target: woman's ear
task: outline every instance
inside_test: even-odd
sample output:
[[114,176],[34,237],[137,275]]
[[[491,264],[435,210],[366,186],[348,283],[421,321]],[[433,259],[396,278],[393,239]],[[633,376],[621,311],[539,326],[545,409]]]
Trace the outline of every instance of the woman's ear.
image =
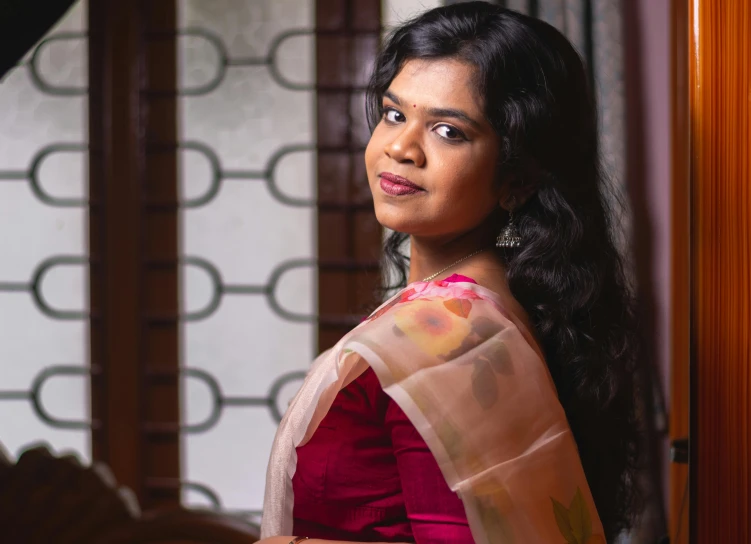
[[538,189],[539,185],[535,180],[540,176],[535,174],[535,168],[527,161],[521,161],[515,172],[507,174],[502,181],[499,193],[499,206],[505,210],[510,211],[524,205],[528,199],[532,197]]
[[524,184],[509,184],[504,186],[499,199],[499,206],[507,211],[511,211],[524,205],[528,199],[532,197],[537,190],[537,186],[530,183]]

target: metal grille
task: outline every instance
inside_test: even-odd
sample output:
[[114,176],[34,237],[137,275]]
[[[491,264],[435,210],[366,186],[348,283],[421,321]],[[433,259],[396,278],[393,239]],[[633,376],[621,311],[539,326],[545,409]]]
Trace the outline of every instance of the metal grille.
[[[297,362],[297,370],[280,371],[275,377],[265,376],[261,381],[270,379],[265,393],[228,394],[225,389],[248,390],[218,376],[212,366],[202,360],[183,368],[183,403],[190,413],[192,400],[199,396],[204,399],[201,417],[189,422],[184,420],[181,425],[183,436],[183,456],[191,455],[189,438],[212,432],[240,409],[242,421],[258,421],[245,410],[266,412],[270,429],[276,427],[286,409],[285,402],[300,385],[310,358]],[[220,263],[205,255],[190,254],[183,257],[184,273],[200,272],[209,284],[201,303],[189,309],[184,301],[182,314],[184,337],[189,336],[186,327],[216,318],[224,305],[239,301],[238,297],[256,297],[264,302],[266,316],[258,313],[246,316],[248,320],[278,319],[283,322],[314,325],[318,322],[315,313],[285,306],[283,292],[289,273],[314,274],[318,263],[311,253],[282,259],[272,266],[265,281],[235,282],[226,280]],[[224,191],[237,189],[236,184],[261,184],[267,197],[276,205],[291,209],[314,210],[317,202],[313,196],[292,194],[281,186],[278,173],[285,161],[313,154],[318,150],[314,141],[285,142],[266,156],[257,168],[230,168],[222,162],[232,162],[221,155],[220,144],[202,134],[202,140],[193,139],[188,127],[189,139],[179,143],[180,152],[196,154],[208,165],[208,183],[203,183],[201,191],[182,196],[183,226],[192,219],[190,213],[213,213]],[[310,36],[315,32],[308,28],[284,29],[271,38],[261,54],[243,56],[231,53],[228,37],[205,26],[191,25],[179,31],[179,43],[201,44],[204,54],[216,60],[210,67],[205,67],[200,83],[194,81],[180,87],[178,93],[184,100],[209,99],[231,84],[231,77],[268,78],[277,88],[310,96],[316,87],[313,83],[295,81],[285,73],[279,62],[280,51],[291,39]],[[181,489],[209,507],[257,519],[260,514],[258,502],[240,507],[236,498],[233,507],[228,507],[220,484],[210,481],[184,481]],[[234,2],[221,2],[221,9],[227,9],[226,17],[231,17],[234,8],[239,19],[246,7]],[[222,346],[211,341],[207,350],[208,357],[221,357]],[[247,201],[247,214],[258,213],[257,206],[270,205]],[[247,247],[237,251],[256,251],[257,240],[246,238]],[[262,482],[264,478],[263,467],[258,466],[252,479]],[[223,439],[217,449],[240,447]],[[259,356],[248,352],[246,365],[253,365]],[[244,434],[249,436],[259,431],[249,422]],[[182,297],[185,302],[189,285],[184,282]],[[221,456],[204,462],[216,463],[225,458]],[[239,471],[240,466],[227,466],[227,471]],[[228,244],[232,241],[216,239],[217,244]],[[188,3],[178,3],[179,8],[189,9]],[[315,347],[311,344],[306,352],[312,355]],[[260,443],[258,447],[265,450],[270,444]],[[188,352],[182,360],[192,359]],[[262,7],[264,2],[253,2]],[[257,307],[254,312],[265,312]]]
[[[356,322],[356,318],[344,315],[321,319],[312,311],[302,311],[284,304],[285,285],[289,274],[304,271],[313,274],[316,269],[343,272],[355,269],[376,269],[377,263],[356,263],[346,260],[319,262],[311,253],[277,261],[263,281],[244,282],[230,281],[218,262],[206,255],[189,254],[180,259],[183,270],[199,271],[209,282],[209,296],[200,307],[182,310],[181,320],[186,324],[205,322],[216,316],[224,306],[242,297],[257,298],[265,304],[268,316],[283,322],[310,325],[328,323],[334,326],[347,326]],[[286,190],[279,181],[279,170],[296,155],[317,153],[344,154],[361,151],[359,143],[325,147],[314,142],[314,130],[310,138],[278,146],[268,155],[258,168],[227,167],[214,142],[187,139],[179,143],[179,152],[199,154],[209,166],[209,184],[203,192],[182,198],[178,205],[184,213],[206,209],[216,204],[228,184],[261,184],[272,201],[286,209],[364,210],[371,205],[366,200],[359,203],[333,201],[322,203],[313,195],[300,196]],[[289,40],[314,35],[340,36],[342,32],[308,28],[285,29],[272,38],[263,55],[234,56],[224,37],[210,29],[193,26],[179,32],[179,39],[202,39],[216,54],[215,72],[201,84],[183,87],[177,92],[184,98],[198,98],[216,94],[236,70],[261,69],[279,89],[309,96],[316,90],[340,91],[349,98],[363,87],[343,81],[314,83],[297,81],[284,71],[279,60],[280,53]],[[185,366],[181,371],[185,390],[190,383],[208,394],[208,411],[195,421],[183,421],[180,427],[183,436],[195,436],[215,430],[222,420],[242,407],[264,415],[271,426],[279,422],[285,408],[285,402],[300,384],[310,357],[299,360],[300,369],[278,372],[261,393],[229,392],[233,386],[199,365]],[[90,316],[87,307],[69,307],[56,301],[45,286],[54,273],[75,267],[85,273],[90,263],[89,255],[70,253],[46,255],[21,276],[0,277],[0,296],[25,296],[28,305],[45,318],[63,323],[86,323]],[[26,404],[37,419],[54,430],[87,432],[100,426],[89,417],[72,418],[51,408],[46,393],[61,379],[84,380],[87,386],[92,373],[99,374],[98,368],[90,368],[82,361],[78,363],[49,364],[33,375],[25,387],[8,387],[0,390],[0,403]],[[88,154],[88,143],[80,141],[56,141],[42,144],[30,157],[26,168],[0,168],[0,187],[24,184],[41,207],[86,211],[89,203],[87,195],[60,195],[46,187],[42,169],[62,154]],[[44,56],[57,44],[87,41],[86,32],[55,32],[41,42],[20,69],[24,71],[36,92],[64,100],[86,100],[88,93],[87,85],[62,83],[45,72]],[[243,508],[223,508],[223,501],[211,482],[182,481],[182,489],[198,494],[214,508],[255,516],[259,514],[255,503]],[[174,210],[174,202],[148,201],[148,207],[171,206]],[[312,333],[309,352],[313,355],[315,341]],[[263,481],[263,471],[253,477]],[[251,202],[247,213],[254,213]],[[87,458],[90,452],[80,451]]]
[[[87,93],[85,83],[65,81],[70,72],[61,77],[45,72],[51,68],[67,67],[66,62],[75,63],[76,54],[86,49],[87,36],[85,31],[65,31],[66,27],[75,27],[77,19],[82,21],[83,5],[78,3],[55,30],[38,43],[30,55],[5,77],[2,92],[8,90],[11,85],[29,86],[33,93],[16,101],[27,106],[24,110],[6,102],[2,109],[16,113],[18,117],[6,115],[0,129],[7,141],[23,145],[23,135],[31,131],[30,139],[40,144],[39,149],[31,155],[25,168],[0,167],[0,198],[12,207],[25,208],[26,204],[20,201],[30,193],[40,209],[23,215],[21,220],[5,226],[1,236],[5,242],[22,236],[28,241],[3,258],[11,270],[19,267],[12,263],[24,262],[43,244],[51,251],[64,248],[53,247],[45,240],[53,234],[34,222],[32,218],[43,217],[45,227],[50,217],[57,217],[58,226],[75,221],[64,209],[86,210],[87,200],[84,195],[60,196],[45,188],[42,174],[43,166],[63,155],[79,154],[85,163],[88,147],[86,141],[61,141],[45,142],[50,133],[70,132],[69,127],[54,126],[50,128],[40,116],[58,114],[53,109],[32,110],[35,100],[37,106],[77,109]],[[60,299],[61,293],[54,280],[56,274],[76,267],[84,277],[89,257],[81,254],[49,254],[27,271],[25,277],[0,277],[0,305],[5,333],[16,336],[33,329],[28,351],[34,353],[36,346],[45,346],[56,352],[69,350],[44,334],[48,326],[24,322],[20,315],[11,315],[14,307],[9,301],[11,296],[28,295],[24,301],[16,297],[17,308],[35,308],[39,315],[58,324],[81,323],[81,353],[85,354],[85,330],[83,324],[88,317],[88,310],[83,307],[66,307],[49,300],[51,291]],[[7,387],[8,379],[20,361],[0,357],[0,382],[7,385],[0,390],[0,406],[10,407],[9,403],[25,403],[30,415],[42,422],[47,430],[41,435],[27,438],[49,440],[55,446],[70,446],[70,440],[56,431],[89,431],[92,426],[91,418],[72,418],[56,411],[61,405],[59,398],[49,392],[57,387],[62,379],[82,380],[84,384],[81,389],[87,392],[90,370],[83,360],[74,363],[45,361],[34,360],[31,365],[41,366],[31,377],[26,387]],[[6,419],[0,430],[0,441],[16,442],[16,433],[9,432],[7,425],[19,425],[19,421]],[[74,66],[72,70],[84,69],[87,57],[82,53],[80,66]],[[25,194],[16,188],[22,183],[30,192]],[[14,443],[12,447],[23,447],[27,443],[25,438],[23,443]],[[85,128],[85,119],[82,114],[79,125]],[[79,48],[71,54],[66,48]],[[88,452],[81,450],[81,454],[89,458]],[[73,400],[69,396],[62,400],[66,402]],[[63,114],[63,120],[71,120]],[[12,411],[17,416],[22,412]]]
[[[247,203],[247,214],[257,213],[262,206],[273,206],[280,210],[306,210],[315,217],[315,212],[364,213],[371,214],[372,205],[364,173],[358,168],[340,181],[348,186],[342,190],[347,196],[316,193],[314,166],[309,173],[311,186],[298,187],[300,195],[284,189],[278,175],[286,161],[305,154],[315,154],[320,160],[351,162],[353,156],[364,151],[362,132],[367,133],[361,114],[365,78],[357,72],[367,73],[367,62],[356,68],[348,65],[324,80],[301,80],[300,70],[286,70],[281,59],[284,49],[292,40],[312,37],[363,49],[358,58],[366,58],[380,33],[378,21],[374,26],[368,11],[364,23],[357,20],[359,12],[348,2],[341,21],[350,21],[335,28],[304,26],[281,28],[278,21],[271,21],[276,33],[268,37],[262,47],[238,47],[232,53],[232,44],[248,45],[234,28],[254,24],[243,12],[249,6],[272,6],[271,2],[237,2],[222,0],[214,9],[233,22],[223,26],[212,19],[205,24],[193,19],[179,34],[181,40],[201,41],[203,58],[213,59],[213,63],[201,66],[202,79],[182,85],[178,92],[184,100],[207,99],[243,78],[252,81],[267,80],[268,88],[253,88],[260,93],[305,96],[312,102],[318,92],[340,97],[333,106],[337,114],[327,116],[318,100],[317,129],[313,122],[305,139],[296,134],[270,137],[278,147],[262,146],[263,153],[257,153],[254,160],[259,166],[252,168],[231,168],[223,165],[233,160],[222,157],[220,135],[215,142],[203,135],[200,141],[190,137],[180,144],[180,151],[198,154],[208,166],[208,183],[182,201],[184,225],[186,214],[221,206],[222,191],[238,184],[261,184],[264,193],[252,192],[259,201]],[[320,246],[309,254],[280,258],[272,264],[264,281],[238,283],[225,280],[220,262],[206,255],[190,254],[184,258],[185,267],[200,271],[209,281],[201,304],[183,312],[182,319],[186,325],[216,318],[223,304],[232,304],[241,297],[256,297],[264,300],[266,313],[252,316],[256,320],[277,319],[281,322],[345,328],[360,321],[344,311],[320,316],[314,312],[290,308],[283,302],[288,274],[306,271],[349,274],[354,271],[378,271],[378,262],[371,257],[357,260],[355,256],[324,255],[323,259],[312,256],[323,254]],[[315,350],[315,339],[311,336],[306,353],[299,361],[282,361],[285,370],[274,371],[262,365],[251,372],[274,373],[262,379],[267,385],[264,392],[254,395],[243,393],[245,388],[223,380],[207,366],[199,369],[195,363],[184,371],[184,384],[201,385],[204,398],[208,395],[208,409],[199,419],[181,425],[185,437],[214,432],[222,423],[222,418],[233,418],[242,407],[242,422],[257,421],[259,408],[269,416],[266,421],[276,427],[286,407],[285,402],[299,386]],[[260,501],[256,492],[251,504],[228,500],[215,482],[192,477],[181,486],[210,507],[255,518],[260,514]],[[348,138],[316,140],[322,117],[333,118],[340,116],[338,130],[346,131]],[[250,476],[262,491],[267,455],[263,455],[264,462]],[[279,2],[273,4],[278,11],[304,9],[299,2]],[[257,447],[267,451],[274,433],[259,440]],[[254,251],[258,242],[251,234],[247,241],[247,251]],[[259,357],[253,348],[245,364],[252,365]],[[299,235],[315,234],[314,220]],[[341,62],[341,57],[319,58],[318,62]],[[308,8],[321,10],[323,3],[310,1]],[[250,425],[241,431],[245,437],[256,432]],[[233,448],[232,442],[222,441],[215,448]],[[223,390],[235,387],[239,394],[227,394]],[[204,109],[203,116],[222,115]],[[280,229],[281,225],[269,224],[268,230]],[[313,57],[316,45],[305,53]],[[350,218],[352,230],[362,228],[354,223]],[[215,345],[204,351],[211,356]],[[233,107],[243,109],[241,104],[233,102]],[[366,43],[358,42],[358,37],[365,37]],[[301,342],[296,337],[285,342]],[[206,463],[220,462],[215,458]]]

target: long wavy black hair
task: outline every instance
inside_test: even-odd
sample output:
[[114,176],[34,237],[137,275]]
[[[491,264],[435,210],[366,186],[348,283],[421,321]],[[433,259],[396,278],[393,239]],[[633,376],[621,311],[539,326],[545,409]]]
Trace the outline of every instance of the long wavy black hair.
[[[635,413],[634,372],[637,353],[637,339],[632,296],[614,236],[614,209],[618,202],[601,167],[598,145],[597,109],[586,67],[576,50],[558,30],[544,22],[485,2],[469,2],[432,9],[392,31],[376,60],[366,97],[368,120],[372,130],[381,119],[383,95],[406,61],[414,59],[457,59],[475,67],[478,96],[483,97],[485,116],[501,139],[499,180],[513,177],[534,185],[535,192],[514,215],[523,243],[521,248],[504,253],[510,290],[531,317],[577,444],[590,488],[609,541],[633,523],[638,432]],[[387,239],[384,250],[386,265],[397,271],[402,285],[406,283],[408,259],[400,250],[408,235],[394,231]]]

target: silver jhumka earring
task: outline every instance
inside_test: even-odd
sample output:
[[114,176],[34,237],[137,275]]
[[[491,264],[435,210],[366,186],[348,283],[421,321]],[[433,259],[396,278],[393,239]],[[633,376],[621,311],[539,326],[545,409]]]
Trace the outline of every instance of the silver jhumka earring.
[[[498,236],[496,243],[496,246],[500,248],[517,248],[521,247],[522,238],[520,236],[514,222],[514,211],[515,205],[509,210],[509,221]],[[515,204],[515,198],[512,202]]]

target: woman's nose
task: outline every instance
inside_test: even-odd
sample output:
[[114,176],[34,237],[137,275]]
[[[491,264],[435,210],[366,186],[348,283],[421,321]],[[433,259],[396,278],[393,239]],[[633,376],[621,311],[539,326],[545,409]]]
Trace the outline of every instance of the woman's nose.
[[418,138],[416,133],[415,128],[404,127],[391,141],[387,143],[384,150],[387,156],[400,163],[406,162],[410,162],[419,167],[423,166],[425,162],[425,157],[421,143]]

